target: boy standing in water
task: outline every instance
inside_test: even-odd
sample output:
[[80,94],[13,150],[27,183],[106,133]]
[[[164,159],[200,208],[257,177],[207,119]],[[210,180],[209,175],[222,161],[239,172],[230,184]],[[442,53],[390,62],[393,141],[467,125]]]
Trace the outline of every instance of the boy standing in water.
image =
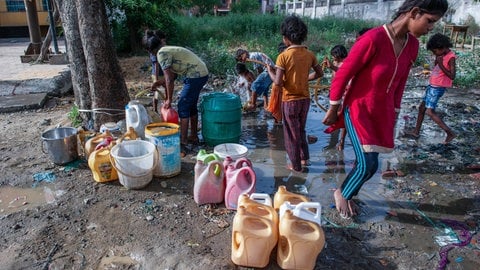
[[450,50],[452,44],[449,38],[443,34],[437,33],[430,38],[427,43],[427,50],[429,50],[436,56],[435,65],[431,73],[429,84],[426,89],[424,97],[420,105],[415,129],[409,134],[418,139],[425,114],[429,115],[432,120],[441,128],[445,131],[447,135],[444,143],[446,144],[452,141],[457,136],[443,121],[435,112],[439,99],[442,97],[447,88],[452,86],[456,73],[455,63],[456,56],[453,51]]

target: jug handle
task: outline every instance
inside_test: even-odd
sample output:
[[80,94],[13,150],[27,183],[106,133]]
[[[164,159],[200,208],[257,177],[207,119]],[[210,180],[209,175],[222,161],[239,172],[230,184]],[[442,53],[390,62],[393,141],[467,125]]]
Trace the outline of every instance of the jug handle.
[[109,156],[111,164],[112,164],[113,168],[122,174],[132,178],[141,177],[148,175],[150,172],[154,170],[158,162],[159,158],[159,152],[157,147],[155,147],[154,158],[153,164],[152,168],[148,170],[145,174],[141,175],[133,175],[126,173],[118,168],[116,165],[115,160],[112,156],[110,151],[110,156]]
[[272,201],[270,195],[265,193],[254,193],[250,194],[249,198],[264,205],[272,207]]
[[223,167],[223,166],[218,160],[214,160],[209,163],[208,164],[208,169],[210,174],[212,174],[212,172],[215,176],[219,177],[222,171]]
[[249,159],[245,158],[242,158],[238,159],[235,163],[235,168],[239,168],[244,167],[244,163],[245,164],[249,167],[252,167],[252,163]]
[[245,193],[249,193],[254,189],[256,182],[256,175],[254,171],[251,167],[247,166],[248,167],[242,167],[237,170],[239,170],[238,173],[244,173],[241,171],[246,170],[250,173],[251,177],[252,177],[250,186],[249,187],[247,192]]
[[[306,209],[317,209],[316,210],[314,218],[316,219],[319,219],[321,216],[321,204],[317,202],[303,202],[298,204],[298,207]],[[310,210],[308,211],[312,212]],[[295,213],[295,210],[294,211]]]

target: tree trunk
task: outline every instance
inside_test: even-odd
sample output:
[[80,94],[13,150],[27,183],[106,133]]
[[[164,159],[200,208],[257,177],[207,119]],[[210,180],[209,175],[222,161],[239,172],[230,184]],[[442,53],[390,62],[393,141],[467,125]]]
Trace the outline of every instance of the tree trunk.
[[[78,23],[87,67],[87,71],[92,101],[92,110],[96,110],[93,116],[95,130],[99,128],[101,124],[112,121],[117,122],[125,117],[124,109],[129,100],[128,92],[117,57],[106,15],[106,8],[103,1],[91,0],[75,0],[76,4],[78,19]],[[115,108],[117,111],[110,110]]]
[[89,110],[93,113],[87,117],[90,119],[88,127],[97,130],[104,122],[116,122],[125,118],[124,107],[130,100],[127,89],[115,51],[115,48],[108,23],[104,1],[88,0],[55,0],[59,8],[64,28],[70,62],[75,99],[80,109]]
[[[81,41],[77,17],[77,10],[74,2],[70,0],[55,0],[61,16],[67,50],[67,54],[69,61],[69,65],[71,73],[73,89],[75,97],[75,102],[80,110],[91,110],[92,106],[92,103],[88,78],[86,62]],[[81,113],[81,116],[84,121],[82,125],[92,130],[93,127],[92,113]],[[88,125],[91,121],[92,125]]]

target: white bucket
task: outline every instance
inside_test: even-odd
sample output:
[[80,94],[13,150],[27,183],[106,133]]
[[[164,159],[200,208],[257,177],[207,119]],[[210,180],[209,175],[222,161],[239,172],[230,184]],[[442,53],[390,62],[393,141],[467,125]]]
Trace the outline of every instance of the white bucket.
[[229,156],[234,160],[236,160],[243,157],[246,157],[248,153],[248,148],[240,144],[232,143],[223,143],[225,144],[220,144],[214,147],[214,153],[218,155],[219,157],[223,159]]
[[111,162],[117,171],[118,173],[120,183],[127,188],[132,189],[139,189],[148,185],[151,181],[153,177],[153,171],[158,163],[158,152],[156,146],[148,141],[136,140],[132,140],[128,141],[124,141],[114,146],[111,150]]

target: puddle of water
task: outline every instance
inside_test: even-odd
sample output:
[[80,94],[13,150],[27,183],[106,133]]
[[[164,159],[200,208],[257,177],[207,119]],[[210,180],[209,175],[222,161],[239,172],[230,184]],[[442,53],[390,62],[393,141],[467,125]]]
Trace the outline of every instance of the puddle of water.
[[[324,133],[325,126],[321,123],[325,113],[312,104],[308,116],[306,128],[307,135],[313,135],[318,138],[317,143],[309,144],[310,160],[311,164],[308,168],[308,173],[300,174],[294,174],[285,168],[288,158],[285,150],[282,125],[275,125],[272,118],[266,115],[263,108],[254,113],[244,114],[242,120],[242,135],[239,143],[247,146],[249,150],[248,158],[253,162],[257,176],[256,192],[266,193],[273,195],[281,184],[286,186],[287,190],[308,195],[312,201],[320,202],[324,208],[334,207],[333,193],[334,189],[340,186],[353,165],[355,158],[352,146],[347,135],[344,151],[338,151],[336,147],[339,137],[339,131],[329,134]],[[382,154],[379,158],[380,166],[376,173],[369,181],[365,183],[357,197],[365,206],[361,216],[362,221],[374,222],[383,221],[390,209],[388,195],[392,195],[392,190],[387,188],[388,184],[381,176],[381,171],[398,168],[402,158],[396,152],[389,154]],[[406,142],[398,140],[406,129],[412,129],[415,124],[417,111],[409,105],[418,105],[421,95],[419,91],[412,91],[399,118],[396,133],[396,144],[400,145]],[[419,140],[407,140],[407,143],[419,145],[441,143],[444,139],[444,133],[427,120],[423,123],[422,136]]]
[[[325,126],[321,122],[325,113],[312,104],[307,121],[307,135],[315,135],[318,139],[316,143],[309,144],[310,160],[311,164],[308,168],[308,173],[300,174],[295,174],[285,168],[288,161],[288,157],[285,151],[283,131],[283,126],[274,124],[272,118],[266,116],[263,109],[256,113],[252,113],[242,116],[242,135],[239,143],[246,145],[249,149],[248,157],[254,164],[257,179],[256,192],[266,193],[272,195],[276,192],[280,185],[286,186],[289,191],[305,194],[313,201],[321,202],[322,207],[329,207],[333,202],[333,190],[341,184],[354,161],[355,156],[351,145],[347,139],[344,150],[339,152],[336,148],[339,137],[339,131],[329,134],[324,133]],[[369,187],[365,185],[364,189],[368,191]]]
[[54,202],[55,200],[55,195],[53,191],[48,187],[28,188],[6,187],[0,187],[0,215],[5,215],[27,209],[31,209],[39,206]]

